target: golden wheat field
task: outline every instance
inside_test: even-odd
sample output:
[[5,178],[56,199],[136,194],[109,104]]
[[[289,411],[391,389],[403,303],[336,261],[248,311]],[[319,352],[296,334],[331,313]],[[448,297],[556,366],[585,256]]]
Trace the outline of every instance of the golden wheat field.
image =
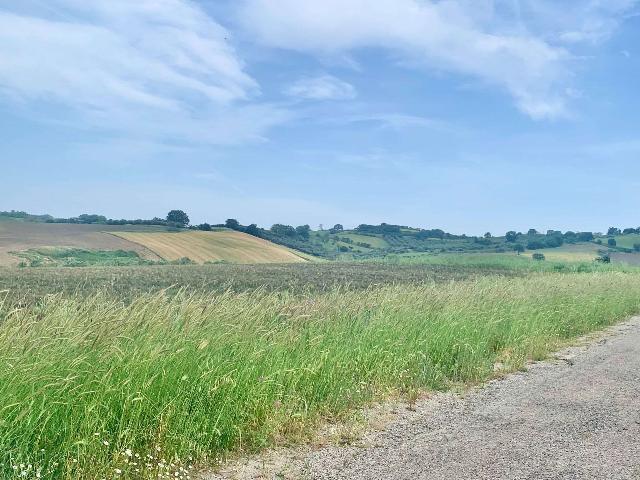
[[197,263],[224,261],[232,263],[296,263],[309,261],[307,257],[302,254],[259,238],[235,231],[216,231],[212,232],[196,231],[186,232],[111,232],[121,238],[136,243],[150,250],[162,258],[169,261],[176,260],[186,257]]

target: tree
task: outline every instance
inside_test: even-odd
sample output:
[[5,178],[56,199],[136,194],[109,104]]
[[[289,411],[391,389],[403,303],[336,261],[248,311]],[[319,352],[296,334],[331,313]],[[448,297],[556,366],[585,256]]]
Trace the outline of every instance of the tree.
[[92,214],[81,214],[78,218],[79,223],[94,224],[103,224],[107,222],[107,221],[106,217],[102,215]]
[[540,240],[530,240],[527,244],[527,249],[532,250],[541,249],[547,247],[546,243]]
[[505,234],[505,240],[508,242],[515,242],[517,239],[517,233],[514,231],[510,231]]
[[490,232],[486,232],[484,235],[484,238],[488,239],[492,238],[492,234]]
[[531,236],[536,235],[538,234],[537,230],[533,228],[532,228],[528,230],[527,235]]
[[302,225],[295,228],[297,235],[305,240],[308,240],[310,236],[310,226],[308,225]]
[[524,246],[520,244],[516,244],[513,248],[517,253],[517,255],[520,255],[523,251],[524,253],[525,249]]
[[621,230],[618,228],[614,227],[610,227],[608,230],[607,235],[612,236],[619,235],[621,234]]
[[203,231],[210,231],[212,230],[211,225],[205,222],[197,226],[197,229]]
[[578,232],[577,235],[577,240],[581,242],[589,242],[594,240],[594,236],[592,232]]
[[237,219],[227,219],[225,222],[225,227],[234,230],[240,230],[241,226]]
[[554,248],[562,246],[564,242],[562,235],[553,235],[555,236],[550,236],[546,238],[544,244],[545,242],[546,247],[550,248]]
[[189,224],[189,217],[184,211],[180,210],[171,210],[167,215],[166,220],[170,223],[183,227]]
[[245,233],[246,233],[253,236],[259,237],[260,235],[260,230],[257,226],[256,224],[249,224],[245,229]]
[[616,242],[615,238],[609,238],[607,242],[609,247],[616,247],[617,245],[617,240]]
[[278,236],[295,237],[296,235],[296,230],[292,226],[280,224],[274,224],[270,229],[271,233]]
[[343,225],[339,224],[335,224],[330,230],[329,228],[329,233],[333,234],[338,233],[343,231]]

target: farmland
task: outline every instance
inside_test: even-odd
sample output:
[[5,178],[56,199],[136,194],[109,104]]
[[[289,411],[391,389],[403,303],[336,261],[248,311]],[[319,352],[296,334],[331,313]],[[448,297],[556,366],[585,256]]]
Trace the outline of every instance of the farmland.
[[[13,223],[0,242],[28,247],[12,254],[29,264],[0,267],[0,361],[6,368],[0,370],[0,478],[46,478],[66,480],[192,478],[197,468],[207,469],[228,458],[277,445],[307,442],[324,423],[348,421],[364,406],[393,397],[411,404],[423,391],[459,389],[523,367],[529,359],[539,359],[571,339],[640,312],[640,269],[631,265],[636,253],[612,252],[613,264],[593,261],[605,246],[591,242],[572,242],[552,248],[535,248],[546,260],[534,261],[529,250],[519,255],[505,248],[506,239],[418,238],[416,229],[403,229],[391,235],[351,231],[309,233],[309,244],[349,250],[335,260],[319,259],[253,235],[224,228],[203,231],[150,226]],[[529,241],[543,243],[555,235],[531,235]]]
[[[16,220],[4,220],[0,219],[0,265],[16,265],[20,262],[19,258],[11,253],[41,247],[71,247],[96,250],[114,250],[133,251],[137,253],[143,258],[151,260],[161,260],[156,254],[141,245],[133,243],[122,238],[106,233],[115,230],[121,230],[134,227],[98,225],[55,224],[32,222],[24,222]],[[149,231],[158,230],[154,227],[136,227],[134,228]]]
[[215,262],[248,263],[298,263],[307,261],[309,257],[284,247],[269,242],[265,240],[235,231],[225,230],[226,231],[204,232],[193,231],[183,232],[114,232],[115,235],[123,239],[140,245],[166,260],[178,260],[182,258],[188,258],[196,263]]
[[173,266],[169,265],[107,268],[102,267],[56,268],[41,269],[37,268],[0,268],[0,290],[21,303],[30,304],[47,295],[58,294],[68,297],[79,296],[84,297],[99,293],[129,301],[138,295],[168,289],[173,292],[183,289],[215,293],[230,291],[238,293],[261,289],[270,292],[286,292],[294,294],[317,294],[339,288],[354,290],[361,290],[387,285],[416,285],[469,279],[490,274],[511,277],[523,274],[501,266],[491,267],[484,265],[479,266],[410,264],[397,265],[378,262],[358,263],[309,263],[238,265],[230,264]]
[[[145,275],[149,287],[160,271],[172,269],[186,278],[200,271],[206,279],[218,268],[221,278],[246,267],[225,265],[86,269],[64,269],[64,274],[99,275],[91,288],[80,285],[78,291],[56,285],[63,293],[24,300],[39,279],[27,274],[47,271],[46,283],[55,283],[53,275],[62,269],[23,269],[18,279],[5,272],[4,281],[15,292],[2,303],[0,339],[0,399],[3,409],[0,450],[2,477],[81,479],[120,478],[187,478],[196,467],[212,465],[230,453],[247,452],[275,444],[305,441],[322,422],[342,420],[370,402],[396,394],[410,403],[420,390],[449,388],[492,378],[497,362],[507,371],[521,368],[528,359],[539,359],[568,339],[614,322],[640,310],[640,274],[611,270],[576,273],[536,273],[504,275],[474,270],[456,278],[456,268],[429,268],[434,272],[446,272],[438,282],[421,275],[413,282],[374,284],[379,277],[398,271],[407,277],[417,266],[375,265],[358,289],[349,287],[348,279],[369,266],[344,264],[350,273],[319,290],[255,289],[218,290],[207,288],[148,293],[118,291],[126,277],[113,276],[111,291],[100,287],[106,277],[118,271]],[[297,267],[301,279],[334,275],[325,265],[300,264],[278,271],[262,265],[266,277],[281,276],[282,287]],[[131,278],[131,287],[141,283],[141,276]]]
[[[114,260],[111,264],[118,265],[171,262],[184,259],[194,263],[217,262],[242,263],[299,263],[314,259],[308,255],[268,241],[239,232],[222,229],[210,232],[184,231],[169,232],[167,228],[162,226],[85,224],[50,223],[4,219],[0,216],[0,265],[55,266],[91,265],[110,264],[105,259],[114,256],[112,252],[122,252],[119,260]],[[63,257],[73,257],[78,261],[61,261]],[[129,261],[122,261],[123,257],[129,257]]]

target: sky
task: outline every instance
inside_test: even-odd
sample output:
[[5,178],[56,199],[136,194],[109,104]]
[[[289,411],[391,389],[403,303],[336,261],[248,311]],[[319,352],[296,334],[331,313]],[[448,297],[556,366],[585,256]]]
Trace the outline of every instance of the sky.
[[123,0],[0,0],[0,210],[14,209],[65,217],[94,212],[113,218],[152,218],[175,208],[186,210],[193,223],[219,223],[228,218],[269,227],[273,223],[352,226],[383,222],[473,234],[530,228],[599,231],[611,226],[640,226],[640,0]]

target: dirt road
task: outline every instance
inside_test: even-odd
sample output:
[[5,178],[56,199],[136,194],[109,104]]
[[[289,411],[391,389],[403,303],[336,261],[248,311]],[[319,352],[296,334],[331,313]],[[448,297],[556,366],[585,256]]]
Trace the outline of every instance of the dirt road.
[[286,452],[249,460],[228,470],[223,476],[211,475],[205,478],[347,479],[351,480],[479,479],[640,479],[640,317],[611,330],[607,335],[584,346],[571,348],[558,353],[552,360],[531,365],[527,372],[514,374],[473,390],[462,397],[451,394],[437,395],[417,405],[416,412],[400,409],[394,420],[383,430],[366,435],[357,446],[329,447],[307,451]]

